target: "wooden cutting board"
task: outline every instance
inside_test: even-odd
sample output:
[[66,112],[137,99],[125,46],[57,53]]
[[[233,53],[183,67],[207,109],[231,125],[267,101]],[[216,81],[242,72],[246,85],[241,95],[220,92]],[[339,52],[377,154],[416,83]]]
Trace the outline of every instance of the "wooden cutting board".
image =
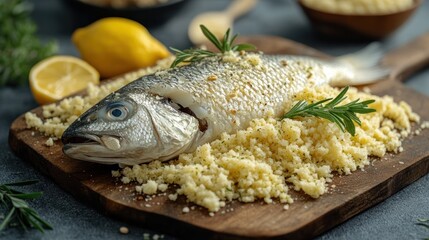
[[[358,171],[348,176],[336,176],[333,181],[336,187],[316,201],[299,193],[292,193],[297,199],[286,212],[281,204],[266,204],[259,202],[244,204],[236,202],[228,203],[226,208],[227,212],[210,217],[207,211],[198,207],[186,214],[181,213],[184,206],[193,206],[181,197],[175,202],[168,200],[166,196],[156,196],[150,202],[134,197],[132,185],[123,185],[111,176],[111,171],[114,167],[78,161],[67,158],[62,152],[62,145],[57,141],[53,147],[44,146],[47,138],[30,129],[26,128],[24,117],[20,116],[12,124],[10,128],[9,143],[13,151],[23,159],[29,161],[39,170],[49,176],[61,186],[83,202],[90,204],[106,214],[128,221],[135,222],[145,227],[187,239],[224,239],[275,238],[298,239],[314,237],[341,223],[355,215],[385,199],[429,172],[429,129],[425,130],[419,135],[406,138],[403,143],[404,152],[396,155],[387,155],[384,159],[379,159],[362,171]],[[429,120],[429,98],[403,86],[401,82],[408,75],[429,64],[429,33],[406,45],[387,54],[382,61],[393,70],[392,77],[371,86],[374,94],[381,95],[387,94],[393,96],[396,101],[406,100],[424,120]],[[241,38],[241,41],[250,42],[266,53],[307,55],[324,57],[328,56],[301,44],[277,37],[265,36]],[[41,107],[32,111],[40,114]]]

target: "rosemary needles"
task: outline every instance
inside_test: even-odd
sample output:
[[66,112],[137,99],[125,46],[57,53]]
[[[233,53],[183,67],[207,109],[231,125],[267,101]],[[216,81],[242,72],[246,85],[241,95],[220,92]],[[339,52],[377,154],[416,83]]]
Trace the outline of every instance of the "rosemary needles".
[[34,180],[30,180],[26,181],[4,184],[0,185],[0,210],[5,213],[4,218],[0,224],[0,232],[13,223],[14,223],[26,230],[29,228],[35,228],[41,232],[44,232],[45,228],[51,230],[52,226],[41,218],[35,210],[30,207],[26,201],[27,200],[35,199],[41,196],[43,194],[40,192],[23,193],[9,187],[18,186],[24,186],[33,184],[38,182]]
[[[313,116],[323,118],[335,123],[342,131],[348,131],[351,135],[355,136],[355,127],[354,123],[361,125],[361,122],[356,113],[363,114],[374,112],[377,110],[368,107],[369,103],[370,104],[376,101],[374,100],[368,100],[359,102],[359,98],[349,103],[344,105],[338,106],[346,97],[345,95],[348,90],[348,87],[345,87],[333,100],[332,98],[326,99],[310,104],[302,100],[297,102],[282,118],[282,119],[286,118],[303,117]],[[327,103],[324,105],[322,104]]]
[[[234,41],[238,35],[237,34],[231,37],[230,29],[227,30],[222,40],[218,40],[216,36],[211,32],[203,25],[200,25],[201,30],[205,36],[220,52],[220,53],[224,53],[229,51],[233,51],[252,50],[256,49],[254,45],[248,44],[238,44],[234,45]],[[199,61],[207,57],[211,57],[219,54],[208,50],[199,49],[195,49],[179,50],[174,48],[170,48],[176,53],[176,58],[171,66],[172,68],[183,62],[186,63]]]

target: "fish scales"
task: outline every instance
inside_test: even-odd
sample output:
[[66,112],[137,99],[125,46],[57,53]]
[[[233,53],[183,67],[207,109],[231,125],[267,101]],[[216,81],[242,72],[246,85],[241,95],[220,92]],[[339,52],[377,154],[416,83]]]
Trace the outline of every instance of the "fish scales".
[[[330,79],[324,79],[325,73],[331,69],[321,62],[297,57],[289,57],[262,55],[258,55],[260,62],[254,66],[249,63],[247,58],[237,56],[239,62],[233,62],[219,58],[215,59],[204,60],[197,64],[169,70],[157,75],[160,77],[151,82],[135,81],[120,92],[126,92],[139,87],[143,90],[171,98],[176,102],[180,102],[179,98],[185,94],[192,98],[192,104],[182,104],[187,107],[196,105],[207,109],[208,120],[216,125],[213,133],[229,132],[246,127],[251,120],[258,117],[262,117],[271,111],[277,116],[282,113],[287,102],[293,94],[303,89],[306,84],[314,84],[318,82],[308,78],[308,68],[312,68],[311,72],[320,77],[318,83],[326,82]],[[213,81],[207,80],[210,75],[218,78]],[[284,65],[285,60],[291,64]]]
[[[377,77],[384,76],[384,72],[373,66],[361,65],[366,67],[361,76],[354,66],[340,59],[325,61],[307,57],[293,56],[278,56],[250,53],[242,55],[230,52],[221,56],[209,57],[188,65],[161,71],[141,77],[108,96],[86,112],[64,132],[62,139],[65,154],[73,158],[107,164],[117,163],[130,165],[159,160],[163,161],[177,157],[180,153],[193,151],[199,146],[218,138],[222,132],[233,132],[247,127],[252,119],[265,117],[267,115],[280,116],[290,102],[293,96],[309,84],[316,85],[327,83],[347,83],[357,76],[367,82]],[[374,51],[368,50],[357,59],[348,56],[354,63],[365,62]]]

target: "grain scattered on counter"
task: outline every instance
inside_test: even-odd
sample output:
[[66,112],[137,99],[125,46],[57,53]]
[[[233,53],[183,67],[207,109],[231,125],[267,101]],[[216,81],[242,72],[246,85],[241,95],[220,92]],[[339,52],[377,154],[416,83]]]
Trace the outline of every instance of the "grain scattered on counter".
[[[413,113],[409,105],[404,102],[395,103],[391,96],[379,97],[361,92],[351,87],[344,103],[358,98],[362,100],[373,99],[377,101],[369,106],[375,108],[376,112],[359,116],[362,122],[362,126],[357,126],[355,137],[340,130],[335,124],[324,119],[312,117],[280,120],[271,118],[253,120],[248,128],[232,134],[224,134],[217,140],[201,146],[193,153],[181,154],[177,160],[164,163],[158,161],[126,168],[119,171],[128,180],[144,184],[151,180],[159,184],[178,185],[175,194],[170,194],[169,199],[175,201],[178,195],[183,195],[190,201],[206,208],[211,212],[219,211],[229,201],[253,202],[260,198],[267,203],[278,201],[288,205],[294,201],[289,194],[289,186],[316,199],[326,193],[334,172],[341,174],[349,174],[370,164],[369,156],[382,157],[388,152],[400,152],[402,148],[401,139],[409,135],[411,131],[411,122],[419,122],[419,116]],[[338,95],[339,89],[325,85],[318,87],[308,87],[295,96],[295,101],[305,100],[314,102]]]
[[129,229],[127,227],[123,226],[119,228],[119,232],[122,234],[124,234],[124,235],[129,233]]

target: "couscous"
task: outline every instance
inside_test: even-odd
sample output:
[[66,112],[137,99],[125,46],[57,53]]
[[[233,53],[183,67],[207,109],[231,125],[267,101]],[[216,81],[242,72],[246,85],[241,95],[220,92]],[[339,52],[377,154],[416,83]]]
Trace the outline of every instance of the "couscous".
[[360,15],[381,14],[387,14],[402,11],[411,8],[415,2],[412,0],[302,0],[302,3],[307,6],[321,11],[333,13],[344,14]]

